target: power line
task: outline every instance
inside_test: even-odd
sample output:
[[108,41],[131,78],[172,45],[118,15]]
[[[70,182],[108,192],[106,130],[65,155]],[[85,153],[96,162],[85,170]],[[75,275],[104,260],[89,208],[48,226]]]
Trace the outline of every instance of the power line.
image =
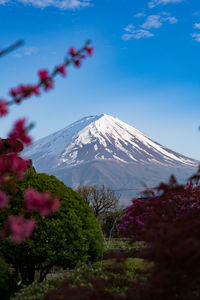
[[[145,187],[141,187],[139,188],[130,188],[124,189],[126,188],[116,189],[111,189],[114,191],[129,191],[136,190],[140,190],[144,191],[145,189]],[[146,189],[150,190],[156,188],[154,187],[147,187]]]

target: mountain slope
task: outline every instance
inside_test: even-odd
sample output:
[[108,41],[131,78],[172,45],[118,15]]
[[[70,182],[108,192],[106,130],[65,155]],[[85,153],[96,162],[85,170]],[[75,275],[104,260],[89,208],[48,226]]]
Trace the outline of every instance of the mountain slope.
[[37,171],[56,175],[68,185],[74,187],[81,184],[99,184],[104,183],[116,189],[138,188],[144,183],[149,185],[156,184],[161,180],[164,180],[172,173],[176,174],[182,181],[193,173],[197,166],[198,162],[173,151],[157,143],[135,128],[126,124],[118,119],[108,115],[102,114],[103,115],[86,117],[70,125],[65,128],[35,142],[33,146],[27,149],[24,153],[25,156],[32,159]]

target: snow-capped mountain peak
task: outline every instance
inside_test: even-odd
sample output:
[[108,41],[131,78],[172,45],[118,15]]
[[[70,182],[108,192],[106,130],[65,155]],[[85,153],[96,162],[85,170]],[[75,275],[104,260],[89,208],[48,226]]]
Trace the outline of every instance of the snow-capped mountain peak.
[[98,116],[92,116],[86,117],[46,137],[36,141],[34,145],[25,151],[25,156],[32,158],[35,166],[40,169],[45,169],[51,170],[68,166],[74,166],[79,164],[96,160],[109,160],[127,163],[152,163],[167,166],[183,165],[188,166],[192,166],[197,165],[197,162],[168,149],[153,141],[140,131],[112,116],[106,114],[102,114]]

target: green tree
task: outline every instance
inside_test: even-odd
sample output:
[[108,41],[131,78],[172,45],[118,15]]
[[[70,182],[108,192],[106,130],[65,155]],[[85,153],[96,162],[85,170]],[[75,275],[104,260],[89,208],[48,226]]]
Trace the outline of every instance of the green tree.
[[91,209],[78,194],[71,189],[67,187],[55,177],[44,174],[35,173],[31,168],[27,173],[23,181],[19,182],[17,186],[18,190],[15,195],[9,195],[12,200],[5,211],[0,212],[0,222],[2,223],[7,214],[17,214],[24,210],[25,216],[31,213],[26,212],[23,206],[23,193],[27,188],[32,187],[41,192],[48,191],[53,197],[57,196],[61,199],[59,211],[54,213],[47,218],[34,214],[36,222],[36,229],[30,238],[19,244],[13,243],[10,238],[3,239],[0,245],[0,255],[4,257],[5,261],[14,268],[14,278],[24,284],[29,284],[35,280],[35,271],[39,272],[39,281],[43,280],[49,272],[53,266],[61,266],[64,268],[72,268],[80,261],[84,262],[93,261],[102,255],[103,247],[103,240],[100,228],[93,214]]

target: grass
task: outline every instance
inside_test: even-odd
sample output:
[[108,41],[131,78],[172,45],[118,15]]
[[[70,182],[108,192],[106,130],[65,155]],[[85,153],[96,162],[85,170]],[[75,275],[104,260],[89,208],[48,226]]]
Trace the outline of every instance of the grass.
[[[55,288],[59,283],[65,279],[69,281],[72,286],[82,285],[85,286],[91,286],[91,279],[99,278],[106,281],[111,279],[111,284],[107,289],[110,293],[114,293],[120,295],[125,295],[127,288],[127,283],[133,280],[144,280],[148,279],[144,275],[142,271],[149,270],[149,274],[152,267],[154,263],[147,262],[143,259],[134,257],[130,257],[122,261],[118,261],[115,259],[103,259],[99,261],[94,263],[91,268],[86,265],[82,264],[78,264],[76,268],[70,271],[67,271],[63,274],[61,270],[57,270],[58,272],[54,273],[54,278],[48,279],[41,283],[35,282],[32,285],[25,287],[16,294],[11,300],[42,300],[45,294],[50,290]],[[110,251],[118,253],[123,253],[130,249],[134,248],[143,247],[144,245],[140,243],[134,243],[132,246],[127,239],[109,239],[105,240],[104,247],[104,253],[106,254]],[[116,268],[119,270],[123,270],[123,272],[116,272]]]

